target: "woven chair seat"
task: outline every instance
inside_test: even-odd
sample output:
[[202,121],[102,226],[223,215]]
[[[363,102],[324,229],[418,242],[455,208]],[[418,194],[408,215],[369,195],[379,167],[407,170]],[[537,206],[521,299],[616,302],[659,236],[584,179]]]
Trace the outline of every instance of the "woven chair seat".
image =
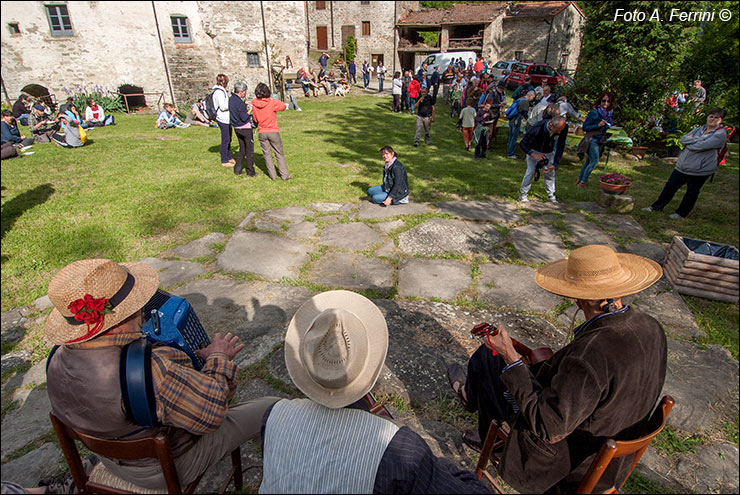
[[107,470],[101,461],[100,461],[89,475],[89,481],[97,483],[128,492],[144,494],[161,494],[168,493],[166,487],[159,490],[147,489],[126,481]]

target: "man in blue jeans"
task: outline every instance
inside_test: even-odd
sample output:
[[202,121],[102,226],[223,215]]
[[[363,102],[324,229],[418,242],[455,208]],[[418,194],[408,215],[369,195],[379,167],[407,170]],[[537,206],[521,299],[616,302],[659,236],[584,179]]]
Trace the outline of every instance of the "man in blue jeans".
[[364,89],[367,89],[368,86],[370,81],[370,70],[371,66],[368,64],[366,60],[365,60],[362,65],[363,81],[364,85]]
[[380,149],[381,156],[385,163],[383,173],[383,184],[370,187],[367,192],[371,198],[372,202],[384,207],[394,204],[395,205],[409,202],[409,190],[406,169],[397,158],[396,153],[391,146],[386,146]]
[[[559,156],[555,149],[555,142],[562,131],[566,128],[567,124],[564,117],[558,115],[550,119],[542,120],[528,129],[519,145],[526,155],[527,170],[521,184],[518,202],[528,202],[528,193],[531,187],[532,181],[538,179],[538,168],[540,168],[545,180],[545,187],[550,203],[557,203],[555,192],[555,173],[556,167],[562,155],[562,148]],[[538,167],[538,163],[547,158],[547,163],[543,166]]]
[[516,100],[514,104],[518,104],[517,112],[509,121],[509,132],[507,148],[508,158],[512,159],[516,159],[517,157],[515,153],[518,136],[520,131],[520,127],[522,119],[527,119],[530,104],[535,98],[535,91],[529,91],[526,96]]

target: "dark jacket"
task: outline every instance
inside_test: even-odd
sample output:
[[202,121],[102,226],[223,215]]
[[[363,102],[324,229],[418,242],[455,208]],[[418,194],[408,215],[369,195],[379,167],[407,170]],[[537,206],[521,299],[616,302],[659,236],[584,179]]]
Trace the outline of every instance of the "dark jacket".
[[409,188],[406,169],[400,161],[396,158],[390,167],[384,167],[383,176],[383,191],[387,193],[392,199],[395,202],[399,201],[409,195]]
[[477,125],[481,124],[481,125],[494,119],[494,111],[492,107],[488,110],[484,110],[486,109],[482,107],[477,110],[477,113],[475,119],[475,124]]
[[348,67],[349,74],[356,74],[356,66],[355,62],[349,62]]
[[239,96],[234,93],[233,92],[229,99],[228,104],[230,115],[230,122],[233,127],[241,127],[251,121],[251,117],[248,112],[248,108],[246,104]]
[[[591,320],[576,330],[574,341],[562,348],[546,361],[529,369],[525,366],[516,366],[501,374],[501,380],[516,401],[520,411],[514,420],[499,469],[505,481],[521,493],[539,493],[545,491],[574,491],[606,438],[621,440],[637,437],[655,405],[665,380],[667,353],[666,337],[662,327],[655,319],[634,309]],[[633,458],[629,456],[611,462],[594,491],[599,492],[623,480]]]
[[600,140],[604,137],[607,130],[609,126],[598,126],[602,119],[598,112],[598,109],[592,109],[588,114],[582,126],[583,131],[587,133],[594,132],[592,139]]
[[551,134],[547,127],[551,119],[546,119],[538,122],[529,128],[525,133],[520,143],[521,148],[527,155],[531,152],[537,152],[545,154],[552,152],[554,148],[554,144],[559,134]]
[[514,100],[518,99],[521,96],[526,96],[527,92],[531,90],[535,90],[531,83],[525,83],[521,85],[514,91],[514,92],[512,96]]
[[18,118],[24,114],[31,113],[27,106],[22,100],[18,99],[13,105],[12,109],[13,117]]
[[429,78],[429,84],[433,86],[434,85],[440,84],[440,74],[437,70],[433,71],[430,77]]
[[1,137],[1,142],[4,143],[8,142],[13,143],[20,143],[21,139],[19,131],[17,126],[11,126],[4,121],[0,121]]

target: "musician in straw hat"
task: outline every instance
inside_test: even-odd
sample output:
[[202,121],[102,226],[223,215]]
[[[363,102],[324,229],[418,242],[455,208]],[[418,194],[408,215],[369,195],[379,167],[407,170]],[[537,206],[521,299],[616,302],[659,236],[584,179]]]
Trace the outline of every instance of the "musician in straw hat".
[[[258,435],[261,415],[265,407],[278,399],[269,397],[229,407],[237,386],[237,367],[232,358],[244,347],[236,336],[216,333],[210,345],[198,352],[205,362],[200,372],[194,369],[190,357],[181,350],[166,346],[154,346],[151,355],[151,372],[157,419],[162,425],[147,429],[133,423],[124,412],[119,374],[120,357],[123,346],[142,338],[143,308],[158,289],[159,275],[157,269],[142,263],[116,263],[101,258],[72,262],[56,274],[49,283],[48,294],[54,307],[46,322],[46,340],[60,346],[48,360],[47,379],[48,393],[53,413],[64,423],[83,432],[108,439],[136,439],[167,431],[179,477],[184,487],[242,443]],[[100,458],[103,465],[113,474],[142,488],[158,490],[166,489],[159,462],[154,458],[127,462]]]
[[351,291],[337,290],[318,294],[301,306],[289,324],[285,340],[285,361],[290,377],[308,399],[281,400],[266,410],[263,421],[263,475],[260,493],[489,493],[471,472],[459,470],[446,459],[435,457],[423,439],[407,427],[401,427],[391,420],[368,412],[373,401],[368,396],[383,368],[388,346],[388,330],[382,312],[368,299]]
[[[498,469],[503,479],[518,491],[525,493],[560,491],[574,492],[605,438],[634,438],[651,412],[662,389],[666,371],[666,339],[662,326],[653,318],[622,303],[621,297],[640,292],[655,283],[662,275],[661,267],[653,261],[633,254],[616,253],[606,246],[590,245],[573,250],[567,258],[539,267],[534,280],[544,290],[573,299],[587,320],[574,330],[572,341],[542,363],[526,366],[504,326],[498,325],[498,332],[487,339],[469,360],[467,379],[461,366],[452,363],[448,370],[448,377],[463,404],[471,411],[477,411],[479,421],[478,434],[468,430],[463,436],[465,443],[478,450],[492,419],[505,420],[511,428]],[[622,481],[627,473],[631,457],[612,461],[595,490],[600,491]]]

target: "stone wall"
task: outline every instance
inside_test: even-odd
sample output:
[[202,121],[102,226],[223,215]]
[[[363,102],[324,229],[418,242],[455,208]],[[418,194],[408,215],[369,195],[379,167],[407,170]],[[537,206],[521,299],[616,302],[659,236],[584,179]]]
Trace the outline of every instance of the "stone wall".
[[[67,96],[66,91],[78,85],[98,85],[114,90],[121,84],[128,83],[143,87],[145,92],[164,92],[169,100],[169,93],[163,62],[156,31],[151,3],[133,4],[128,2],[66,1],[74,34],[69,37],[55,37],[50,35],[50,27],[43,2],[16,2],[4,1],[0,3],[3,27],[0,31],[0,53],[2,60],[2,77],[11,99],[17,98],[22,88],[28,84],[39,84],[46,87],[62,102]],[[19,22],[20,34],[11,35],[6,25],[11,22]],[[157,98],[150,97],[147,104],[156,105]]]
[[[583,34],[583,29],[586,19],[577,12],[576,8],[571,5],[554,19],[550,45],[551,49],[548,59],[548,63],[557,69],[561,68],[567,70],[575,70],[579,59]],[[566,64],[561,67],[561,59],[564,54],[568,55]],[[555,51],[552,47],[556,47]]]

